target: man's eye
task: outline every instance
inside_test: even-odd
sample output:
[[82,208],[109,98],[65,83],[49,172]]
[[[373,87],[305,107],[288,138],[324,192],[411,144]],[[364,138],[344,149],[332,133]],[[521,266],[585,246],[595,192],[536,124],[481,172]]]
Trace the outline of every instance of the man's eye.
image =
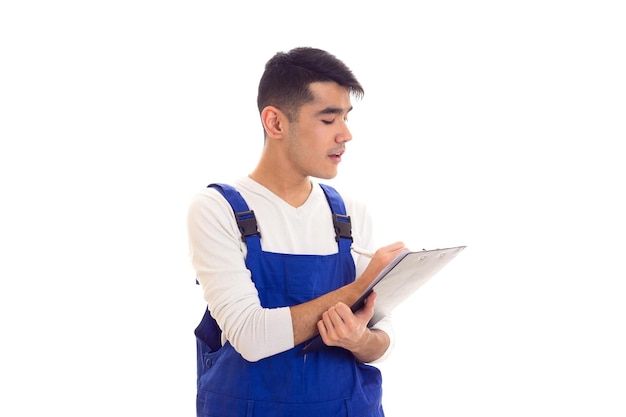
[[322,120],[322,121],[324,124],[329,125],[333,123],[334,122],[334,118],[333,120]]

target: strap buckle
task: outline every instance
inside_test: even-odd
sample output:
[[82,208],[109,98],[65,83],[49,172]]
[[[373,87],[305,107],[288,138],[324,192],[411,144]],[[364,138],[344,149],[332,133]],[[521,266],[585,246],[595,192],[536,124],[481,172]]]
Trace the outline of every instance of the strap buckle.
[[258,229],[256,218],[252,209],[248,211],[238,212],[235,213],[235,217],[240,231],[242,236],[242,240],[249,236],[258,235],[260,236]]
[[344,238],[348,239],[352,241],[353,239],[351,233],[351,223],[350,216],[346,215],[339,214],[333,213],[333,223],[336,235],[335,239],[338,243],[340,238]]

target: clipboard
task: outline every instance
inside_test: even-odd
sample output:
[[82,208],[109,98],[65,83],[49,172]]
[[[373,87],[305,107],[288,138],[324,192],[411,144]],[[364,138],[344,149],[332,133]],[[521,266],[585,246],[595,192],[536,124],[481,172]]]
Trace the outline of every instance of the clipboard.
[[[351,307],[352,312],[356,312],[364,306],[367,298],[374,290],[377,294],[376,303],[374,314],[367,326],[372,327],[385,316],[389,314],[426,282],[435,275],[462,251],[467,246],[458,246],[449,248],[417,251],[403,251],[386,266]],[[301,354],[310,353],[327,347],[319,334],[303,346]]]

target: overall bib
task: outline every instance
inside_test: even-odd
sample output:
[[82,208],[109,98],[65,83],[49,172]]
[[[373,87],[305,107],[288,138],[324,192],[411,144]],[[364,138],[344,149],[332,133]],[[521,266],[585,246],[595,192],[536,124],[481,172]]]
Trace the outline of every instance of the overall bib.
[[[248,362],[227,342],[221,347],[221,331],[207,309],[201,322],[195,331],[197,342],[197,417],[383,417],[381,372],[375,367],[358,362],[349,351],[332,346],[306,355],[300,354],[303,343],[289,350],[255,362]],[[246,265],[258,290],[263,308],[272,308],[296,305],[311,300],[351,282],[355,279],[355,266],[350,250],[351,241],[350,220],[345,211],[343,201],[337,192],[329,186],[322,185],[332,211],[339,249],[338,253],[330,255],[296,255],[266,252],[262,250],[254,216],[240,194],[232,187],[222,184],[210,184],[220,191],[232,206],[247,247]]]

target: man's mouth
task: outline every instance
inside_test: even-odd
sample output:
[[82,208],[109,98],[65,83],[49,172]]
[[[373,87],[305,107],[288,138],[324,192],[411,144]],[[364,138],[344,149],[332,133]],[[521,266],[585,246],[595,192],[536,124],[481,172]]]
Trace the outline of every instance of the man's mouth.
[[345,149],[342,149],[335,152],[334,151],[329,154],[330,157],[333,158],[341,158],[345,151]]
[[329,157],[333,160],[337,162],[340,162],[341,160],[342,154],[343,156],[344,151],[342,151],[338,152],[329,154]]

